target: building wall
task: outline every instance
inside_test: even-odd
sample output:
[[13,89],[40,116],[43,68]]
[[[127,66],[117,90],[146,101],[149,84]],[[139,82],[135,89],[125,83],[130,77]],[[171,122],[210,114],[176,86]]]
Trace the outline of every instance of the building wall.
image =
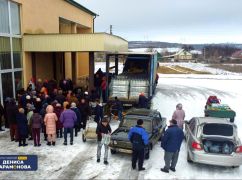
[[77,56],[78,57],[77,64],[77,77],[80,78],[78,77],[88,76],[89,74],[89,53],[83,52],[82,53],[78,53]]
[[52,53],[36,53],[36,73],[37,77],[36,77],[37,79],[40,78],[43,80],[45,79],[49,79],[48,80],[53,78],[53,64]]
[[76,23],[88,28],[93,28],[93,16],[68,3],[63,0],[12,0],[21,4],[21,11],[22,29],[22,33],[40,34],[47,33],[59,33],[59,17],[61,17],[68,20]]

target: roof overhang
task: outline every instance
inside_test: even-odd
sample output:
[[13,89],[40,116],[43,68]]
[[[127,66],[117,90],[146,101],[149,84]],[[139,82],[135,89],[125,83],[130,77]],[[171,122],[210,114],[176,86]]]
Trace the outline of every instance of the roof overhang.
[[92,34],[49,34],[33,35],[25,34],[23,37],[23,51],[28,52],[121,52],[128,51],[128,42],[124,39],[118,36],[111,35],[106,33],[96,33]]

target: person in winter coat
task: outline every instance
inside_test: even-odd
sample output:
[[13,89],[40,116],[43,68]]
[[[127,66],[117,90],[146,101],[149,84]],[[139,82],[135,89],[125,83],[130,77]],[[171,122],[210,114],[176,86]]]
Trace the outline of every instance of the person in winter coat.
[[123,120],[122,119],[123,105],[121,101],[116,97],[115,98],[114,105],[113,106],[113,110],[116,110],[118,115],[119,121]]
[[180,148],[183,140],[184,138],[184,134],[182,129],[177,126],[177,121],[175,120],[171,120],[170,123],[170,125],[167,130],[166,130],[161,142],[161,147],[164,149],[165,153],[164,157],[165,163],[165,164],[164,168],[161,168],[161,171],[167,173],[169,173],[169,169],[170,170],[174,172],[176,171],[175,168],[178,160]]
[[26,116],[24,113],[24,109],[22,108],[20,108],[18,113],[16,115],[17,126],[19,135],[19,146],[26,146],[29,144],[26,144],[26,139],[28,136],[28,124]]
[[29,136],[30,136],[28,140],[33,140],[32,133],[32,128],[31,119],[33,115],[33,110],[34,112],[35,108],[33,105],[29,104],[29,106],[27,106],[27,113],[28,127]]
[[77,122],[77,117],[75,112],[70,109],[70,105],[68,103],[66,106],[66,110],[65,110],[61,113],[60,120],[63,124],[64,128],[64,143],[62,144],[67,145],[67,134],[70,133],[70,144],[73,145],[73,130],[76,120]]
[[105,104],[107,100],[106,95],[107,83],[105,75],[102,79],[101,87],[102,93],[103,104],[104,102]]
[[183,128],[185,116],[185,111],[181,108],[183,108],[181,103],[180,103],[176,105],[176,110],[174,112],[172,116],[172,120],[173,119],[177,121],[178,128],[179,126],[182,130]]
[[[44,120],[46,113],[46,109],[48,105],[46,102],[45,105],[44,103],[40,112],[40,114]],[[42,131],[44,134],[44,140],[47,141],[46,126],[44,121],[43,120],[42,127]]]
[[148,108],[149,99],[146,97],[145,98],[145,94],[143,92],[139,95],[139,99],[138,104],[139,108]]
[[99,124],[103,118],[103,109],[101,105],[100,106],[100,101],[98,98],[96,101],[96,106],[94,110],[95,115],[94,120],[97,124]]
[[81,116],[81,114],[79,110],[76,106],[76,103],[72,102],[71,105],[71,110],[73,110],[75,112],[77,119],[75,123],[74,129],[75,127],[75,137],[77,137],[78,133],[80,130]]
[[141,171],[146,169],[143,166],[145,150],[145,146],[147,146],[149,142],[149,138],[148,134],[143,127],[143,121],[144,120],[140,119],[138,121],[137,119],[137,124],[136,126],[131,128],[128,135],[128,139],[131,141],[132,145],[132,151],[133,149],[132,158],[132,168],[135,169],[136,169],[136,164],[138,159],[138,170]]
[[51,145],[55,146],[56,134],[56,121],[58,120],[56,114],[52,111],[54,111],[54,109],[52,105],[48,105],[46,109],[46,114],[44,120],[46,127],[46,133],[48,136],[48,140],[47,145],[51,146],[49,145],[53,144]]
[[41,115],[39,113],[37,109],[35,109],[33,114],[30,120],[31,121],[32,129],[32,137],[34,140],[34,146],[41,146],[40,141],[40,132],[42,124],[43,119]]
[[57,134],[57,138],[62,138],[63,136],[63,125],[60,120],[60,116],[64,109],[62,108],[60,103],[57,103],[55,107],[54,108],[54,113],[56,113],[58,119],[56,123]]
[[97,138],[98,142],[97,155],[97,160],[98,164],[100,162],[101,152],[102,146],[104,145],[105,149],[104,160],[104,164],[107,165],[108,163],[107,158],[108,160],[108,144],[104,144],[103,142],[102,141],[103,136],[108,134],[110,135],[112,131],[110,126],[108,122],[108,120],[105,116],[100,123],[98,125],[96,129]]
[[35,108],[38,113],[40,113],[40,112],[42,108],[42,103],[40,98],[36,98],[35,102],[34,103]]
[[18,138],[18,131],[16,117],[17,112],[18,114],[18,109],[14,100],[15,99],[12,99],[7,103],[6,108],[6,113],[7,117],[10,127],[10,133],[11,141],[14,141],[15,139],[16,143],[19,139]]
[[86,125],[88,116],[90,112],[90,108],[89,105],[84,98],[81,98],[81,100],[78,107],[81,114],[81,128],[86,129]]
[[58,90],[58,92],[55,98],[56,101],[57,99],[58,103],[63,104],[64,103],[66,98],[65,97],[63,94],[63,91],[62,90]]

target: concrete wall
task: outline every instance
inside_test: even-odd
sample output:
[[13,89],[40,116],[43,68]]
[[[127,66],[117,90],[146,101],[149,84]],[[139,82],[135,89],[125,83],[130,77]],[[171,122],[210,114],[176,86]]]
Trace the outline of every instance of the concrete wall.
[[77,77],[88,76],[89,74],[89,53],[83,52],[82,53],[78,53],[77,56],[78,57],[77,64]]
[[53,74],[53,66],[52,53],[36,53],[36,79],[41,78],[42,80],[47,79],[52,79],[54,75]]
[[30,79],[31,79],[33,75],[32,74],[32,62],[31,53],[25,53],[27,52],[23,53],[23,60],[24,58],[23,65],[23,75],[24,81],[23,79],[24,87],[26,88]]
[[68,20],[76,23],[88,28],[93,28],[93,16],[72,5],[68,3],[63,0],[12,0],[14,1],[21,4],[21,14],[22,30],[22,34],[25,33],[41,34],[44,33],[59,33],[59,18],[61,17]]

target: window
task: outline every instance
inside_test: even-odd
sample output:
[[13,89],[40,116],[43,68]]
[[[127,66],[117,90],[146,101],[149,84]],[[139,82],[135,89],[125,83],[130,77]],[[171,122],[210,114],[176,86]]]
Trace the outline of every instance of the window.
[[20,68],[22,67],[21,62],[22,62],[21,57],[22,57],[21,52],[21,39],[17,38],[13,38],[12,40],[13,52],[13,56],[14,68]]
[[0,69],[11,69],[11,53],[10,42],[10,38],[6,37],[0,37],[0,48],[1,46],[0,51]]
[[192,133],[194,134],[195,130],[195,127],[196,123],[195,119],[191,119],[190,124],[189,122],[189,127]]
[[17,35],[21,34],[20,33],[20,19],[19,14],[20,16],[19,9],[19,5],[15,3],[11,2],[10,3],[11,20],[11,26],[12,34]]
[[16,89],[15,93],[17,94],[17,92],[23,88],[22,84],[23,85],[22,75],[22,71],[16,71],[18,72],[14,72],[15,84],[15,89]]
[[13,89],[12,76],[12,72],[8,73],[3,73],[2,76],[2,82],[3,86],[2,87],[3,93],[3,97],[4,101],[7,97],[13,97]]
[[10,32],[9,27],[9,18],[8,5],[8,1],[6,0],[0,0],[0,33],[8,33]]
[[206,135],[213,135],[228,136],[233,136],[233,126],[228,124],[219,124],[213,123],[211,124],[205,124],[203,128],[203,134]]

